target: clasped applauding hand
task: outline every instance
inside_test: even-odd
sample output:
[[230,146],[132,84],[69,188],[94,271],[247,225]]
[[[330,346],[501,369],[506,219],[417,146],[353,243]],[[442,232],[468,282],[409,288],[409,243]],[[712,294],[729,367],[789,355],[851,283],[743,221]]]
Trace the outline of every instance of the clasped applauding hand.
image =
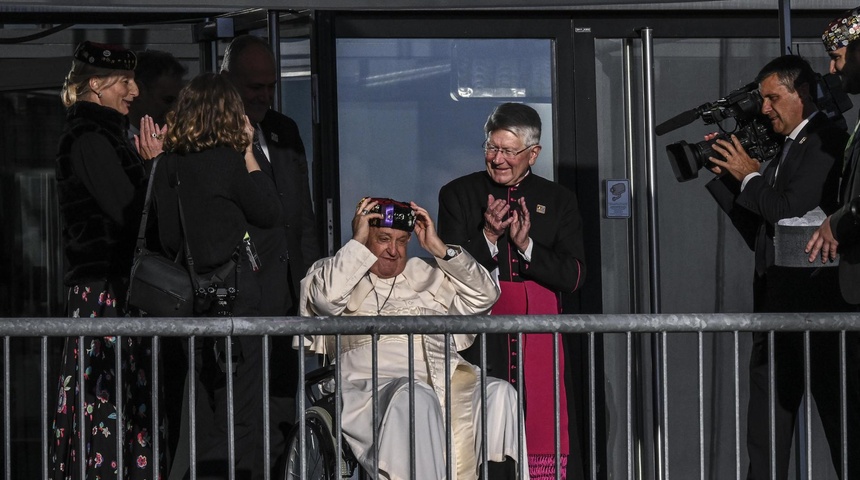
[[521,197],[513,205],[504,199],[496,199],[491,193],[488,197],[488,206],[484,214],[484,235],[490,243],[496,244],[498,239],[507,232],[511,243],[516,246],[519,251],[525,252],[529,245],[530,216],[525,199]]

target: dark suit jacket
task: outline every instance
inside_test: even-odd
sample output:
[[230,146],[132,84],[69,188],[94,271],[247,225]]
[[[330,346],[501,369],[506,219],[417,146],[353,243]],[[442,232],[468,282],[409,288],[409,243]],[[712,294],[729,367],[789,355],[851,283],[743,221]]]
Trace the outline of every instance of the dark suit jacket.
[[860,223],[850,211],[850,201],[860,195],[860,145],[856,130],[851,144],[846,151],[844,157],[844,165],[840,189],[841,208],[831,216],[831,228],[836,239],[839,243],[839,282],[842,295],[845,300],[852,304],[860,304]]
[[[259,161],[261,169],[273,183],[282,207],[282,214],[272,229],[248,228],[260,258],[261,267],[256,276],[262,299],[260,307],[261,316],[275,316],[296,315],[300,282],[313,262],[319,258],[320,252],[309,185],[308,166],[303,145],[296,123],[288,117],[269,109],[260,125],[268,151],[270,162]],[[272,355],[273,378],[272,393],[279,396],[293,396],[297,379],[297,360],[288,338],[277,337],[273,340]]]
[[[707,188],[730,218],[747,243],[756,252],[757,272],[762,277],[762,270],[772,275],[774,268],[774,229],[777,222],[785,218],[800,217],[819,205],[827,214],[833,212],[837,204],[839,162],[847,137],[846,133],[834,124],[822,113],[813,116],[808,123],[798,134],[782,162],[773,161],[767,166],[762,176],[752,178],[741,193],[740,182],[727,173],[717,177],[707,184]],[[779,166],[774,185],[769,185],[767,179]]]

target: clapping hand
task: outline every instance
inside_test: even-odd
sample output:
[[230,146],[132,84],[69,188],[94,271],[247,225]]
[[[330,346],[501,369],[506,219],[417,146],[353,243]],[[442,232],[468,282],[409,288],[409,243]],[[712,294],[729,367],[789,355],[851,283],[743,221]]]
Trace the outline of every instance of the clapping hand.
[[513,221],[513,218],[508,215],[510,208],[508,202],[504,199],[496,199],[491,193],[488,197],[488,206],[484,213],[484,234],[491,243],[495,244],[500,236],[502,236]]
[[484,215],[484,234],[488,241],[494,244],[508,230],[510,241],[521,251],[525,251],[529,245],[530,215],[524,197],[519,198],[515,203],[511,204],[506,199],[496,199],[491,193],[488,197],[488,205]]
[[529,245],[530,218],[530,214],[526,205],[525,198],[522,197],[517,200],[516,207],[512,210],[511,217],[511,222],[509,228],[510,236],[510,240],[517,248],[520,252],[525,252]]

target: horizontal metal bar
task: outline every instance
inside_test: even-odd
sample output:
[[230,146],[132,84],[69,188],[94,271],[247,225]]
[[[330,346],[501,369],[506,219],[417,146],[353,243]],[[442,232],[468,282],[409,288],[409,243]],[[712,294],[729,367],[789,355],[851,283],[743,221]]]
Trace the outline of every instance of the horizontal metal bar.
[[270,317],[232,318],[221,317],[171,318],[84,318],[50,317],[0,318],[0,336],[72,336],[87,335],[200,336],[309,335],[335,334],[358,335],[364,334],[449,333],[513,332],[534,333],[554,332],[565,333],[618,333],[768,331],[860,331],[860,315],[853,313],[776,313],[770,314],[650,314],[503,316],[440,316],[332,317]]
[[[749,10],[753,9],[774,10],[773,0],[651,0],[646,2],[626,0],[537,0],[533,2],[524,2],[513,0],[303,0],[293,0],[287,4],[293,9],[338,10],[385,10],[389,11],[412,10],[477,10],[494,9],[523,10],[587,8],[596,8],[600,6],[611,6],[634,10],[645,8],[658,11],[671,10],[712,12],[727,9]],[[229,12],[248,8],[248,3],[236,0],[189,0],[178,6],[174,3],[164,0],[143,3],[130,0],[104,0],[100,2],[83,2],[68,0],[55,0],[48,2],[41,0],[6,0],[0,3],[0,12],[44,13],[49,12],[71,13],[88,12],[148,12],[162,10],[171,12],[206,11],[218,11]],[[285,10],[285,3],[272,0],[259,0],[253,4],[258,9]],[[820,1],[806,0],[796,0],[795,9],[823,8]]]

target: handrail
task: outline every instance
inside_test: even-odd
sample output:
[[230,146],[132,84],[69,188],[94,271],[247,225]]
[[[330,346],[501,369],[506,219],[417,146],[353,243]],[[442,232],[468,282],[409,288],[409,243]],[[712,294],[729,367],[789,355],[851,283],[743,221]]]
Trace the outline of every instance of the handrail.
[[860,331],[860,313],[814,313],[659,314],[546,315],[532,316],[521,315],[435,316],[335,317],[249,317],[141,318],[135,317],[113,318],[22,317],[18,318],[0,317],[0,336],[18,337],[99,335],[194,336],[313,335],[338,333],[348,335],[372,334],[517,332],[530,333],[552,332],[567,333],[628,333],[767,331]]
[[[698,333],[698,346],[696,354],[699,363],[697,375],[699,438],[698,460],[699,478],[706,478],[703,431],[706,413],[702,406],[704,391],[702,364],[703,359],[702,332],[728,333],[732,335],[734,366],[734,462],[735,478],[740,478],[742,455],[740,412],[740,365],[739,332],[750,331],[860,331],[860,313],[777,313],[761,314],[736,313],[732,314],[650,314],[463,316],[334,317],[90,318],[42,317],[0,318],[0,337],[4,337],[5,372],[4,425],[11,425],[10,337],[42,337],[41,367],[43,379],[40,390],[42,437],[41,461],[43,473],[49,463],[47,446],[50,432],[45,422],[50,400],[47,370],[47,337],[119,336],[188,337],[188,356],[191,366],[195,363],[195,338],[200,336],[353,335],[490,333],[503,332],[531,333],[552,332],[565,334],[586,333],[588,338],[587,359],[588,366],[589,442],[587,455],[592,466],[598,465],[599,431],[610,426],[600,424],[596,411],[611,406],[600,404],[596,394],[602,387],[595,365],[599,354],[595,342],[595,334],[612,333],[625,335],[626,354],[613,372],[626,376],[626,388],[622,399],[626,413],[626,424],[616,428],[614,435],[627,432],[627,479],[653,479],[656,472],[652,471],[660,451],[649,451],[652,431],[639,425],[649,417],[633,407],[637,400],[648,399],[648,385],[633,385],[644,381],[635,371],[650,368],[634,350],[643,348],[637,342],[660,336],[665,345],[667,333]],[[843,392],[846,384],[845,333],[840,333],[840,372]],[[196,417],[192,415],[187,421],[191,432],[189,451],[195,452]],[[11,473],[13,456],[7,440],[4,470]],[[846,402],[843,395],[840,406],[843,432],[846,428]],[[195,381],[188,386],[189,404],[196,404]],[[157,371],[158,342],[153,338],[153,371]],[[305,410],[304,396],[301,390],[297,396],[299,410]],[[196,479],[195,457],[191,453],[190,474]],[[299,371],[305,371],[305,355],[299,355]],[[299,431],[304,431],[304,416],[299,416]],[[652,389],[665,389],[666,378],[662,384],[652,385]],[[804,369],[805,381],[809,389],[809,369]],[[264,438],[264,448],[270,449],[271,438]],[[596,479],[598,470],[593,469],[589,478]],[[848,452],[843,434],[843,456]],[[521,402],[517,407],[522,417],[524,408]],[[305,451],[304,441],[300,440],[299,450]],[[805,357],[809,358],[809,344],[807,340]],[[233,445],[233,434],[229,434],[228,444]],[[806,421],[800,425],[809,430],[810,424]],[[228,380],[227,390],[232,392],[232,382]],[[3,429],[8,441],[10,430]],[[556,371],[556,386],[561,381]],[[561,449],[557,437],[556,450]],[[562,352],[554,351],[555,359]],[[812,471],[810,462],[805,470]],[[664,445],[670,444],[666,435]],[[848,467],[843,461],[842,471]]]

